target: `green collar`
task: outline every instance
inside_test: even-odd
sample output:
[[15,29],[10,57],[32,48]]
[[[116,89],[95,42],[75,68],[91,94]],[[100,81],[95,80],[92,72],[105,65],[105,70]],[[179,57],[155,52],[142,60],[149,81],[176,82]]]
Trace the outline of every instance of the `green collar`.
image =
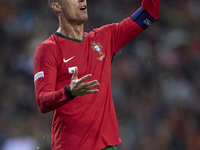
[[66,36],[56,31],[54,34],[62,38],[65,38],[76,42],[80,43],[84,40],[85,36],[83,33],[83,37],[82,40],[81,40],[71,37]]

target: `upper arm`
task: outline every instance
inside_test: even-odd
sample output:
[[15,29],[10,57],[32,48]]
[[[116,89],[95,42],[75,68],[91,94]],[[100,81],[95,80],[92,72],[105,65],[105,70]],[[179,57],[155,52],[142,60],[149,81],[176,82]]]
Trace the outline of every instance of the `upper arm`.
[[114,23],[110,25],[107,26],[108,34],[111,35],[106,37],[110,37],[111,50],[113,53],[117,53],[120,49],[133,39],[143,31],[143,29],[135,22],[129,17],[118,23]]
[[[37,95],[42,91],[49,92],[55,90],[55,87],[57,72],[58,65],[56,61],[56,56],[55,54],[50,47],[50,46],[43,44],[39,44],[35,52],[34,59],[34,79],[36,95]],[[41,73],[42,76],[37,76],[38,73]]]

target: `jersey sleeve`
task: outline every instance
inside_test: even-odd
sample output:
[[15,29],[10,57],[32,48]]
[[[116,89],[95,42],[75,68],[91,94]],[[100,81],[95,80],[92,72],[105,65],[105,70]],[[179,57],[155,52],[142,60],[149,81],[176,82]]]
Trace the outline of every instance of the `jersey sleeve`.
[[114,23],[110,25],[105,26],[105,27],[111,36],[111,40],[112,50],[113,53],[117,53],[121,48],[137,36],[152,24],[159,18],[159,0],[143,0],[140,8],[131,15],[132,16],[118,23]]
[[159,10],[160,0],[143,0],[142,2],[142,6],[147,12],[148,13],[156,20],[158,20],[159,16]]
[[56,55],[53,51],[50,46],[43,44],[39,44],[35,52],[34,59],[34,80],[36,99],[36,103],[39,109],[42,113],[46,113],[47,112],[52,111],[62,106],[68,102],[69,100],[65,92],[65,87],[56,91],[55,92],[55,87],[57,75],[58,66],[59,66],[58,62],[56,60]]
[[111,38],[110,43],[111,41],[111,49],[112,53],[116,54],[120,49],[137,36],[144,30],[139,26],[129,17],[118,23],[114,23],[110,25],[108,25],[107,29],[109,29],[108,33],[109,32],[110,32]]
[[141,28],[145,29],[149,27],[151,25],[159,18],[159,0],[143,0],[142,2],[142,6],[134,13],[131,16],[131,17]]

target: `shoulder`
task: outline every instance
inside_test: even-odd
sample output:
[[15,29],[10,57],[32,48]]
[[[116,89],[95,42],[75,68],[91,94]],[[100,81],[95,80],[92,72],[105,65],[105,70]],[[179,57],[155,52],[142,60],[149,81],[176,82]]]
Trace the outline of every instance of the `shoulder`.
[[35,53],[45,53],[47,55],[50,53],[57,53],[58,50],[59,52],[59,45],[58,45],[59,43],[57,39],[56,40],[56,35],[52,34],[50,37],[41,43],[37,45],[37,47]]
[[93,29],[93,30],[88,33],[84,33],[86,37],[94,37],[98,38],[99,36],[103,36],[107,35],[111,32],[112,28],[111,30],[112,26],[112,24],[106,24],[108,25],[104,25],[98,28]]
[[36,47],[43,47],[46,48],[44,47],[48,48],[47,47],[51,48],[52,47],[56,47],[57,45],[56,38],[54,34],[53,33],[50,37],[41,43],[37,45],[39,46]]
[[53,35],[51,36],[43,42],[38,45],[35,51],[34,57],[34,61],[35,63],[39,62],[45,64],[53,64],[57,65],[60,63],[56,61],[58,61],[60,57],[60,53],[59,46],[58,47],[55,37],[56,39],[55,35]]
[[58,56],[60,52],[59,51],[59,47],[58,43],[56,39],[56,37],[54,34],[52,35],[47,39],[41,43],[37,45],[37,47],[35,51],[35,55],[38,56],[43,56],[41,57],[49,56],[47,57],[51,56],[56,57]]

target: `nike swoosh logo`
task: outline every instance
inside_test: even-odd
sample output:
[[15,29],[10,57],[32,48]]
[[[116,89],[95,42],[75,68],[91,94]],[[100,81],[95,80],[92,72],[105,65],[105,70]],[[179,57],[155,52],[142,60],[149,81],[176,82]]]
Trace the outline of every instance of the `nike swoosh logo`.
[[63,58],[63,62],[66,63],[75,57],[75,56],[72,57],[66,60],[64,59],[66,58]]

